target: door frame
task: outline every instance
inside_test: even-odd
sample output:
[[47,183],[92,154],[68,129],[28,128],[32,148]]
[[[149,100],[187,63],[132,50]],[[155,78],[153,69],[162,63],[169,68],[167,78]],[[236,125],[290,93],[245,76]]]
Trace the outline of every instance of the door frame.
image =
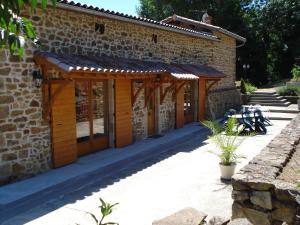
[[[90,135],[89,136],[89,140],[81,142],[77,142],[77,148],[78,156],[80,156],[103,150],[109,147],[109,123],[108,106],[109,102],[108,95],[108,80],[106,79],[77,79],[75,78],[74,80],[75,84],[75,88],[77,82],[87,82],[88,84],[88,103],[89,131]],[[104,116],[104,134],[97,138],[93,138],[93,109],[92,94],[93,96],[92,89],[92,83],[95,82],[104,82]]]
[[[158,108],[156,98],[156,89],[157,89],[155,81],[151,81],[144,81],[146,82],[144,94],[145,98],[145,106],[147,109],[147,136],[151,136],[156,134],[157,132],[157,110]],[[149,114],[149,104],[151,104],[152,102],[152,116],[151,114],[152,119],[150,119]],[[151,124],[152,129],[150,132],[150,125],[149,127],[150,122],[151,120],[152,126]],[[149,90],[150,88],[150,92],[149,94]]]

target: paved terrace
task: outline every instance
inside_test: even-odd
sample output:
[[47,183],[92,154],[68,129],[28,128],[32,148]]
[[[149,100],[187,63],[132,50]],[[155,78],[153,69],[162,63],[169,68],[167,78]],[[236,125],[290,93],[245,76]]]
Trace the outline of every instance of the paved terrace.
[[[122,225],[150,225],[152,221],[169,215],[185,207],[193,207],[210,215],[217,215],[229,217],[231,213],[231,194],[232,188],[230,184],[222,183],[219,178],[218,158],[209,152],[213,147],[207,140],[207,131],[196,123],[186,127],[172,132],[159,139],[148,139],[130,146],[122,150],[106,151],[84,157],[76,163],[69,166],[54,170],[27,180],[0,188],[0,224],[9,225],[29,224],[34,225],[48,225],[94,224],[93,220],[81,210],[97,213],[99,204],[98,198],[100,197],[111,203],[119,203],[109,220],[118,222]],[[268,134],[249,137],[243,142],[238,151],[246,156],[238,166],[238,170],[246,164],[273,138],[287,125],[289,121],[274,121],[274,126],[268,128]]]

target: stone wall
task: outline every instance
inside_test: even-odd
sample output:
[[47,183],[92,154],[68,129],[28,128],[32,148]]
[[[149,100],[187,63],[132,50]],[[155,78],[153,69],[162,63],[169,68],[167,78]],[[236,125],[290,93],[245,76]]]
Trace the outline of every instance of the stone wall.
[[[26,57],[20,61],[17,57],[9,57],[8,51],[1,51],[0,54],[0,139],[0,183],[5,183],[49,169],[51,160],[50,137],[50,131],[48,123],[42,120],[41,93],[40,88],[36,88],[31,76],[33,68],[33,63],[31,63],[31,59]],[[30,50],[26,52],[32,52]]]
[[[49,7],[44,16],[39,9],[36,15],[29,16],[30,12],[24,12],[24,16],[28,16],[33,22],[34,27],[41,43],[41,50],[60,53],[90,55],[105,55],[164,62],[206,64],[217,68],[225,72],[229,77],[226,82],[226,86],[234,86],[233,80],[235,75],[232,69],[236,65],[233,59],[235,55],[235,40],[223,36],[220,42],[199,38],[177,33],[114,20],[98,16],[77,13],[72,11]],[[41,88],[36,88],[32,78],[32,71],[37,68],[33,61],[33,53],[36,48],[29,44],[22,59],[15,56],[10,57],[7,51],[0,51],[0,178],[1,182],[5,182],[26,176],[30,176],[49,169],[51,165],[50,127],[48,123],[42,120],[42,103]],[[172,122],[167,122],[169,116],[174,117],[173,104],[168,96],[161,107],[160,112],[162,119],[161,131],[165,131],[174,126]],[[139,118],[146,117],[143,110],[134,114],[140,114],[133,122],[136,126],[134,130],[136,139],[142,138],[146,128],[143,123],[139,128]],[[95,23],[105,24],[104,34],[95,31]],[[152,41],[152,34],[157,34],[157,43]],[[139,99],[139,105],[143,100]],[[223,59],[230,59],[229,62]]]
[[[233,212],[233,218],[247,217],[254,225],[280,225],[284,222],[289,225],[300,224],[300,220],[295,216],[300,214],[299,206],[291,193],[296,193],[297,178],[288,181],[283,179],[284,171],[289,165],[290,161],[295,157],[299,158],[299,154],[295,154],[297,144],[300,152],[299,144],[300,138],[300,114],[297,117],[292,120],[290,124],[263,149],[261,153],[254,158],[250,163],[239,171],[233,178],[233,192],[232,194],[234,201],[232,208]],[[300,167],[294,167],[293,170],[298,170]]]
[[[147,137],[147,127],[148,129],[147,122],[147,107],[143,107],[145,106],[145,94],[143,90],[142,90],[137,97],[132,109],[132,119],[133,137],[134,141],[137,141]],[[139,83],[135,82],[133,84],[134,92],[135,94],[139,87],[143,85],[143,83]]]
[[[175,101],[172,95],[172,92],[168,92],[163,102],[159,107],[159,133],[165,133],[175,128]],[[170,84],[168,82],[167,84],[163,84],[163,89],[167,88]]]

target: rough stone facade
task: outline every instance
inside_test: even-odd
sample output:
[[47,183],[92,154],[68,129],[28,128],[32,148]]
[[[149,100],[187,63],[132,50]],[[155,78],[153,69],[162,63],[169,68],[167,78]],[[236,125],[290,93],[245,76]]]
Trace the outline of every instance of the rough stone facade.
[[[134,142],[135,141],[137,141],[147,137],[147,130],[148,126],[147,125],[147,109],[148,108],[144,107],[145,103],[145,93],[142,91],[137,97],[136,101],[133,106],[132,115],[133,135]],[[141,83],[134,82],[133,84],[134,92],[136,92],[140,86],[144,85]]]
[[[171,92],[168,92],[162,104],[160,105],[159,106],[159,133],[165,133],[175,128],[175,101],[173,97]],[[171,84],[164,84],[163,86],[163,90],[164,89],[170,85]]]
[[[235,39],[218,34],[221,38],[220,42],[210,40],[173,32],[115,20],[93,15],[85,14],[59,8],[54,9],[49,7],[44,16],[39,9],[36,15],[29,16],[29,11],[23,13],[33,21],[34,27],[41,43],[41,50],[59,53],[90,55],[105,55],[139,59],[153,61],[203,64],[214,67],[226,73],[228,77],[214,88],[234,88],[235,70]],[[36,87],[32,77],[32,72],[37,68],[33,60],[33,52],[37,49],[29,44],[22,59],[15,56],[9,56],[7,51],[0,51],[0,182],[5,182],[26,176],[30,176],[49,169],[51,164],[50,124],[42,120],[42,99],[41,88]],[[173,103],[171,103],[170,96],[167,96],[164,104],[160,106],[161,124],[160,131],[166,131],[174,127],[173,120],[175,115]],[[144,109],[138,106],[143,103],[142,94],[134,107],[134,115],[138,115],[133,122],[136,139],[142,138],[146,128],[139,118],[145,117]],[[104,24],[105,30],[103,34],[95,30],[95,23]],[[230,94],[227,99],[222,95],[222,102],[229,102],[233,100]],[[216,111],[225,111],[222,107],[226,106],[226,103],[220,103]],[[152,34],[157,34],[157,43],[152,41]],[[214,98],[221,100],[221,94],[217,94]]]
[[297,193],[297,180],[289,181],[282,179],[285,168],[294,157],[299,157],[299,155],[295,154],[297,145],[299,146],[300,136],[300,114],[292,120],[290,124],[263,149],[261,153],[254,158],[251,162],[237,173],[233,178],[233,191],[232,195],[234,200],[233,207],[233,218],[247,217],[254,225],[272,225],[283,224],[283,222],[289,225],[300,224],[299,218],[295,216],[300,214],[300,208],[292,194]]

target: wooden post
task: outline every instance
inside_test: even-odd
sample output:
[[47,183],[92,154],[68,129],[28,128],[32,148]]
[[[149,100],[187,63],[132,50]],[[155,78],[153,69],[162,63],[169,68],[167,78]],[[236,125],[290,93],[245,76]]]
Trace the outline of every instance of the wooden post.
[[205,114],[206,106],[205,108],[206,100],[206,80],[204,79],[199,79],[198,96],[198,119],[199,121],[203,121],[205,118]]

